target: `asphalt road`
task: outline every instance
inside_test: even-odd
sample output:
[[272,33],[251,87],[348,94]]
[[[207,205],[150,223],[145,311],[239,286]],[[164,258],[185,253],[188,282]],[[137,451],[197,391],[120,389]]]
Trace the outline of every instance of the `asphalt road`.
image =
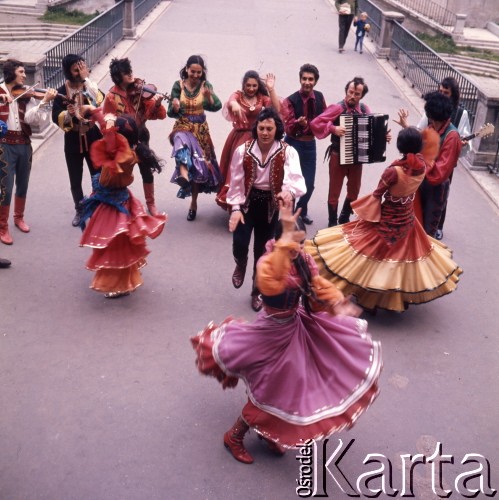
[[[88,288],[92,275],[83,267],[90,250],[78,247],[80,233],[70,225],[73,211],[63,152],[63,133],[54,134],[35,154],[26,217],[33,230],[26,235],[13,228],[14,246],[0,246],[0,255],[13,259],[12,269],[0,271],[0,499],[94,500],[191,499],[293,499],[300,471],[295,451],[281,458],[272,457],[252,433],[245,440],[256,462],[249,466],[238,463],[223,449],[222,434],[230,427],[246,401],[243,386],[223,392],[217,382],[197,374],[189,338],[211,320],[220,321],[228,315],[255,317],[249,306],[249,283],[234,291],[230,279],[233,266],[226,214],[217,207],[212,196],[200,196],[197,221],[187,222],[188,201],[175,198],[176,188],[169,181],[174,164],[167,138],[174,121],[151,123],[152,145],[167,162],[166,171],[156,178],[158,206],[170,215],[165,232],[149,245],[152,252],[143,273],[145,284],[131,296],[111,302]],[[467,173],[458,168],[453,179],[444,237],[464,271],[456,293],[398,315],[385,312],[367,317],[372,335],[383,343],[384,367],[379,398],[352,430],[331,437],[323,457],[330,457],[342,439],[343,450],[351,439],[356,440],[341,460],[340,468],[353,486],[360,475],[380,467],[363,463],[370,453],[384,455],[386,477],[391,463],[392,485],[400,490],[408,463],[401,456],[420,454],[431,460],[440,441],[443,455],[453,455],[454,463],[443,463],[442,485],[460,499],[455,483],[460,474],[477,466],[460,462],[470,452],[488,459],[491,487],[499,489],[499,388],[499,346],[497,316],[499,220],[497,211]],[[354,53],[351,33],[344,54],[337,53],[337,18],[324,0],[211,1],[177,0],[129,51],[135,73],[168,92],[189,55],[199,53],[207,56],[208,76],[222,102],[240,86],[242,75],[248,68],[277,74],[276,90],[283,98],[298,88],[298,67],[307,61],[316,64],[322,74],[317,88],[324,93],[328,104],[342,99],[345,82],[355,75],[364,75],[370,90],[364,101],[374,110],[394,117],[398,108],[408,103],[368,52]],[[327,167],[321,161],[328,140],[320,141],[317,181],[309,212],[315,220],[309,235],[326,225]],[[437,498],[431,490],[432,464],[415,466],[413,477],[415,498]],[[218,155],[231,125],[218,113],[207,116]],[[348,497],[322,468],[317,476],[318,490],[332,498]],[[383,164],[365,167],[362,195],[375,188]],[[132,190],[144,199],[138,171]],[[388,157],[396,158],[395,146],[390,145]],[[100,87],[107,90],[111,81],[105,78]],[[476,478],[467,487],[478,487]],[[380,487],[379,478],[369,486]]]

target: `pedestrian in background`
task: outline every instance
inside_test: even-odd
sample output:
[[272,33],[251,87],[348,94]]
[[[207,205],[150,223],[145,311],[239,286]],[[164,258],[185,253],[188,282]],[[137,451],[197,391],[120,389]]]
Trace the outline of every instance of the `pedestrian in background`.
[[355,15],[358,9],[357,4],[357,0],[335,0],[335,6],[338,12],[339,34],[339,51],[340,53],[344,52],[344,47],[348,34],[350,28]]
[[361,55],[363,52],[363,43],[366,32],[370,29],[370,25],[367,22],[367,18],[368,16],[366,12],[362,12],[358,18],[354,16],[353,24],[356,28],[356,34],[355,49],[353,50],[357,51],[358,46]]

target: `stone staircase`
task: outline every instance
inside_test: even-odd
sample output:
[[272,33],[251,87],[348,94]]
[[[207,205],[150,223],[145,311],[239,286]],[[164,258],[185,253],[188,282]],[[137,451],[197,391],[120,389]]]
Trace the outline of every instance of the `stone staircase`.
[[80,26],[69,25],[53,24],[38,22],[32,22],[34,23],[12,24],[0,24],[0,41],[10,41],[47,40],[59,41],[72,33]]
[[459,71],[465,74],[489,77],[499,79],[499,63],[494,61],[490,61],[467,56],[452,54],[453,55],[445,54],[439,54],[441,57]]
[[10,4],[0,2],[0,19],[5,15],[26,16],[38,18],[44,14],[46,7],[42,5],[36,5]]

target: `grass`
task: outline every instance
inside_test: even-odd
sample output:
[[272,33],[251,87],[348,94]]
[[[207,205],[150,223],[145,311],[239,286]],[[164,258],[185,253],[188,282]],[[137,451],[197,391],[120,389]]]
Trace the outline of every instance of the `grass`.
[[450,36],[440,35],[433,36],[423,33],[417,33],[416,36],[437,53],[454,54],[477,58],[495,62],[499,62],[499,54],[486,50],[484,50],[469,46],[463,47],[458,47],[454,42]]
[[91,14],[86,14],[78,10],[67,10],[65,7],[59,6],[48,7],[43,16],[39,18],[41,21],[49,23],[65,24],[78,25],[84,25],[100,14],[98,10]]

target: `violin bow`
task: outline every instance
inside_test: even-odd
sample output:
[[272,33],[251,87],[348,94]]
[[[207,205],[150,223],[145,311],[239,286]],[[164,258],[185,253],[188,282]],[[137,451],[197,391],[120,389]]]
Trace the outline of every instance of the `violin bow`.
[[20,98],[33,89],[38,85],[40,84],[40,82],[36,82],[35,84],[29,87],[23,92],[11,101],[13,102],[17,101]]

